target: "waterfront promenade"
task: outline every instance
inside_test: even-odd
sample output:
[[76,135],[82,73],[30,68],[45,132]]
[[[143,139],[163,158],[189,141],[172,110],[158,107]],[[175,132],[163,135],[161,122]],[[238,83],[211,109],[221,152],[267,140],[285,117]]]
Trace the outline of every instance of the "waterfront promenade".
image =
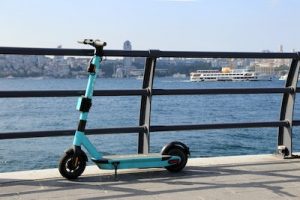
[[294,199],[300,199],[300,159],[284,159],[271,155],[257,155],[253,156],[240,156],[205,158],[198,158],[190,159],[187,166],[183,172],[176,174],[172,174],[167,171],[162,169],[134,170],[119,170],[118,180],[114,180],[113,171],[107,171],[99,170],[94,166],[89,166],[81,177],[75,181],[69,181],[61,178],[57,169],[38,170],[18,172],[0,173],[0,199],[83,199],[87,200],[106,199],[181,199],[197,199],[201,200],[220,199],[224,200],[247,199],[279,199],[283,200]]

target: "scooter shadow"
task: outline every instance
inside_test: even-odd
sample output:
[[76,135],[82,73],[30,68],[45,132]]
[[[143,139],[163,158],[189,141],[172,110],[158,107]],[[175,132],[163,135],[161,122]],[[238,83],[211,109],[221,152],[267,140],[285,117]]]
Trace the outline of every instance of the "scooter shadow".
[[131,182],[144,181],[153,180],[151,181],[158,180],[156,181],[164,180],[173,179],[171,180],[178,179],[183,179],[195,177],[200,177],[198,176],[204,177],[213,176],[221,174],[221,173],[216,171],[211,168],[207,167],[186,167],[183,171],[175,173],[173,173],[161,168],[141,169],[137,169],[137,171],[132,170],[128,171],[124,171],[120,170],[117,175],[116,177],[113,172],[111,173],[107,173],[100,175],[85,175],[83,174],[79,179],[73,180],[76,182],[100,182],[104,183],[115,182]]

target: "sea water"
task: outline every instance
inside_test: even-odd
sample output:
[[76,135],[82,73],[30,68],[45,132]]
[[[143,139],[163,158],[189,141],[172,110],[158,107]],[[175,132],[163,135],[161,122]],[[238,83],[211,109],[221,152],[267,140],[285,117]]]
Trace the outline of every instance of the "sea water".
[[[167,96],[153,96],[152,106],[151,125],[174,125],[216,123],[251,122],[268,121],[279,121],[282,94],[247,94],[245,95],[197,95]],[[174,140],[183,142],[190,147],[192,157],[201,157],[254,154],[274,153],[276,149],[278,128],[249,128],[247,129],[227,129],[159,132],[151,133],[150,140],[150,152],[159,152],[164,145]],[[76,129],[80,113],[75,109],[78,97],[49,98],[0,98],[0,132],[10,132],[48,130]],[[0,172],[34,169],[51,168],[57,167],[58,161],[63,152],[72,145],[72,137],[55,137],[51,138],[41,138],[6,140],[0,140]],[[128,97],[94,97],[87,124],[87,129],[96,128],[138,126],[141,96],[130,96]],[[0,79],[0,90],[85,90],[87,79],[69,79],[15,78],[13,79]],[[154,88],[160,89],[235,88],[261,88],[284,87],[284,81],[230,82],[189,82],[188,80],[168,78],[155,78]],[[131,134],[89,135],[90,139],[97,149],[105,154],[120,154],[137,153],[138,133]],[[134,79],[110,79],[106,78],[96,80],[95,89],[140,89],[143,81]],[[300,147],[299,127],[293,127],[293,151],[299,151]],[[294,119],[300,119],[300,100],[296,100]]]

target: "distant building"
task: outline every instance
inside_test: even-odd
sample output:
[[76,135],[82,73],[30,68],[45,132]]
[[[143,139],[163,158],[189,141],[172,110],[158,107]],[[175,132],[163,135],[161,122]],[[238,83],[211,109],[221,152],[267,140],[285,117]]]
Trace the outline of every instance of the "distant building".
[[[123,60],[123,65],[119,66],[116,66],[115,70],[114,68],[114,72],[113,77],[117,78],[121,78],[128,77],[136,76],[137,72],[135,70],[137,69],[133,65],[134,58],[130,57],[124,57]],[[130,41],[128,40],[126,40],[123,45],[123,50],[130,51],[132,50],[132,46]]]
[[[56,62],[61,62],[59,63],[64,62],[64,56],[54,56],[55,63]],[[62,49],[62,45],[58,45],[57,47],[58,49]]]
[[262,62],[260,63],[255,63],[254,68],[255,66],[255,71],[262,74],[269,75],[274,75],[274,62],[266,62],[262,63]]
[[123,69],[119,67],[120,68],[116,68],[114,75],[115,78],[123,78],[124,76],[124,70]]
[[282,54],[283,50],[283,45],[280,45],[280,51]]
[[[288,59],[276,59],[276,62],[275,62],[277,66],[277,67],[284,66],[289,66],[290,64],[290,60]],[[283,53],[284,52],[283,47],[283,45],[280,45],[279,50],[280,53]]]
[[215,58],[217,59],[212,59],[211,61],[212,67],[216,68],[227,67],[231,64],[230,63],[228,59],[222,58]]
[[[131,67],[132,65],[132,58],[130,57],[124,57],[123,60],[123,64],[125,68],[127,67]],[[131,51],[132,50],[132,46],[130,41],[128,40],[126,40],[123,45],[123,50]]]

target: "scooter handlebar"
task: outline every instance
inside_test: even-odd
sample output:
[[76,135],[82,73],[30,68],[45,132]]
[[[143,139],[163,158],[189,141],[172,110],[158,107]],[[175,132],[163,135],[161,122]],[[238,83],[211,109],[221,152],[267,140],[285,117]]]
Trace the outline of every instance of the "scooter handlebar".
[[90,45],[96,48],[98,48],[106,46],[106,42],[98,40],[97,38],[96,40],[90,39],[85,39],[82,41],[78,41],[78,43]]

